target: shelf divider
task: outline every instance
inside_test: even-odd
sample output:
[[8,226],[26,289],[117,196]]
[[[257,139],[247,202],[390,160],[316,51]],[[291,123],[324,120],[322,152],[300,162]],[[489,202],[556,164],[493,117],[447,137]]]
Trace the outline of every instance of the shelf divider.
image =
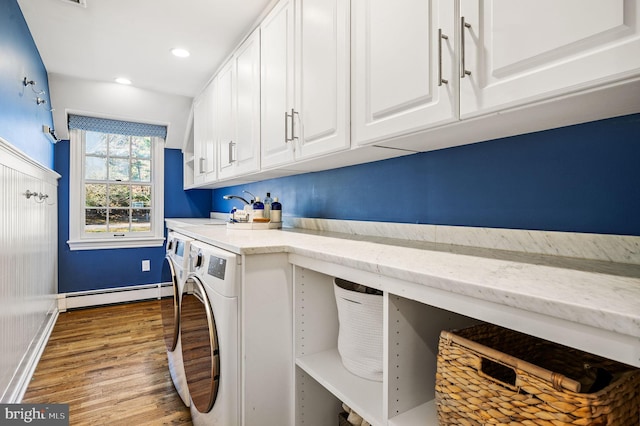
[[348,371],[343,365],[337,347],[329,350],[302,357],[296,359],[296,365],[302,369],[330,392],[373,425],[385,425],[387,420],[383,418],[383,383],[360,378]]

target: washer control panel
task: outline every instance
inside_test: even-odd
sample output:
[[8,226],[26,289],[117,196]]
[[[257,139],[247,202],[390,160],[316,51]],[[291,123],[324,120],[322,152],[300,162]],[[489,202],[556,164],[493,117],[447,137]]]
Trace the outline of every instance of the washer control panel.
[[227,259],[226,259],[212,255],[210,255],[208,265],[208,274],[221,280],[225,280],[225,275],[226,269]]

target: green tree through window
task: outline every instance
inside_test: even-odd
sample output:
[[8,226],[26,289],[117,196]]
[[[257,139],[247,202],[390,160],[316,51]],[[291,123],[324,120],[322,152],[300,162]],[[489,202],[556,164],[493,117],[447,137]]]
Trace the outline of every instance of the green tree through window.
[[84,165],[85,233],[130,233],[151,231],[151,211],[153,207],[152,192],[152,137],[130,136],[87,131],[85,137]]

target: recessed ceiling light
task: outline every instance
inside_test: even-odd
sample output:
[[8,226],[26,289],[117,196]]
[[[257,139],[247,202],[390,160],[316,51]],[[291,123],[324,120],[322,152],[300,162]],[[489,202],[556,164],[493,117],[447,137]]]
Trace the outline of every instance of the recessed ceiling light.
[[132,84],[131,80],[128,79],[123,77],[118,77],[120,78],[116,78],[115,81],[120,84],[126,85],[130,85]]
[[190,52],[185,49],[179,48],[174,48],[170,50],[172,51],[171,52],[174,56],[182,58],[186,58],[186,57],[190,56]]

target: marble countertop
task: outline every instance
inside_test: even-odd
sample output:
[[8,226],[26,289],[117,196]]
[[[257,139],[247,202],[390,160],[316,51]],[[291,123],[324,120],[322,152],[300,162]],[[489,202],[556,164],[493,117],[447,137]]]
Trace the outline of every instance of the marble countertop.
[[527,253],[385,237],[356,235],[346,233],[301,229],[265,230],[231,230],[220,220],[198,219],[166,219],[167,227],[202,241],[236,253],[245,255],[284,252],[422,285],[586,325],[640,339],[640,265]]

